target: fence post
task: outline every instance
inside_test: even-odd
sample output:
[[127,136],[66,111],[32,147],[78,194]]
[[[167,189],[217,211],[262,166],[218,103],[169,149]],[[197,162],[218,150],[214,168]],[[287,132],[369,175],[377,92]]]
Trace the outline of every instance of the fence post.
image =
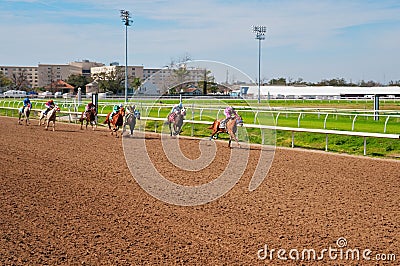
[[254,121],[253,124],[256,124],[257,118],[259,111],[257,111],[254,117]]
[[294,131],[292,131],[292,143],[291,144],[293,149],[294,147]]
[[300,128],[300,121],[302,114],[302,113],[301,111],[298,117],[298,128]]
[[352,131],[354,131],[356,118],[357,118],[358,114],[356,114],[353,119],[352,124]]
[[192,111],[191,109],[192,116],[191,121],[192,119],[192,123],[190,124],[192,124],[191,129],[191,135],[193,138],[194,134],[194,122],[193,124],[194,118],[194,103],[192,103],[192,109],[191,107]]
[[364,137],[364,152],[363,153],[365,157],[367,153],[366,152],[366,137]]
[[386,133],[387,129],[387,124],[390,117],[389,115],[388,115],[385,122],[384,127],[384,133]]
[[278,112],[278,113],[276,117],[275,125],[278,126],[278,119],[281,112]]
[[325,149],[326,153],[328,150],[328,135],[330,134],[326,134],[326,138]]
[[329,113],[327,113],[324,120],[324,129],[326,129],[326,125],[327,119],[329,115]]

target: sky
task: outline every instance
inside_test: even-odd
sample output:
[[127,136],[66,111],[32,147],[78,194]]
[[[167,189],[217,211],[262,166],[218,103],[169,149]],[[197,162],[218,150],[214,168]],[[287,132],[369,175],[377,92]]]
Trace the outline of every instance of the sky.
[[371,80],[383,83],[400,80],[400,1],[396,0],[241,0],[203,0],[199,1],[163,0],[0,0],[0,65],[15,66],[36,66],[40,64],[64,64],[75,61],[89,60],[108,64],[115,61],[125,65],[125,27],[120,17],[120,9],[131,11],[133,23],[128,29],[128,65],[142,65],[146,68],[161,68],[188,55],[192,60],[208,60],[232,66],[255,80],[258,78],[258,58],[259,44],[252,29],[253,25],[267,26],[265,38],[261,43],[261,79],[282,78],[317,82],[323,79],[343,78],[349,82],[367,81]]

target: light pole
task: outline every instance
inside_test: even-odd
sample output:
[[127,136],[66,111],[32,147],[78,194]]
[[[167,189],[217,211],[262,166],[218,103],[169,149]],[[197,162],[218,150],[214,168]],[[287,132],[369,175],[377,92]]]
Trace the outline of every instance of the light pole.
[[259,47],[258,60],[258,103],[262,102],[261,101],[260,95],[261,71],[261,40],[265,40],[266,26],[253,26],[253,32],[257,33],[256,34],[256,38],[259,42]]
[[129,19],[131,18],[130,13],[130,12],[126,10],[120,10],[120,16],[125,26],[125,104],[128,102],[127,98],[128,90],[128,67],[127,63],[128,59],[127,52],[128,49],[127,48],[128,44],[127,39],[128,35],[127,34],[127,27],[130,26],[133,21]]

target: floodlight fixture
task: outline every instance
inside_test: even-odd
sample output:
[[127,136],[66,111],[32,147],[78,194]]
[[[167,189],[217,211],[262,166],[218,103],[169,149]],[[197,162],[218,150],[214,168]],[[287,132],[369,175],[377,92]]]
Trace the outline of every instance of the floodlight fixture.
[[259,42],[259,46],[258,60],[258,103],[262,102],[261,101],[260,93],[261,79],[261,40],[265,40],[266,26],[253,26],[252,28],[254,33],[256,33],[256,38]]
[[125,26],[125,104],[129,101],[127,100],[128,96],[128,64],[128,60],[127,56],[128,52],[127,53],[128,47],[128,41],[127,28],[129,25],[130,27],[132,22],[130,12],[126,10],[120,10],[120,15],[121,19]]

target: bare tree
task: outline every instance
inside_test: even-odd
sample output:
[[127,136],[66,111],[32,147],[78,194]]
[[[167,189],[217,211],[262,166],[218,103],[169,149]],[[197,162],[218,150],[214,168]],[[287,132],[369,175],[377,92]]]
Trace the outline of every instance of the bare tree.
[[11,78],[14,88],[18,90],[25,89],[27,89],[29,86],[28,75],[26,70],[24,69],[20,70],[20,71],[13,73]]

